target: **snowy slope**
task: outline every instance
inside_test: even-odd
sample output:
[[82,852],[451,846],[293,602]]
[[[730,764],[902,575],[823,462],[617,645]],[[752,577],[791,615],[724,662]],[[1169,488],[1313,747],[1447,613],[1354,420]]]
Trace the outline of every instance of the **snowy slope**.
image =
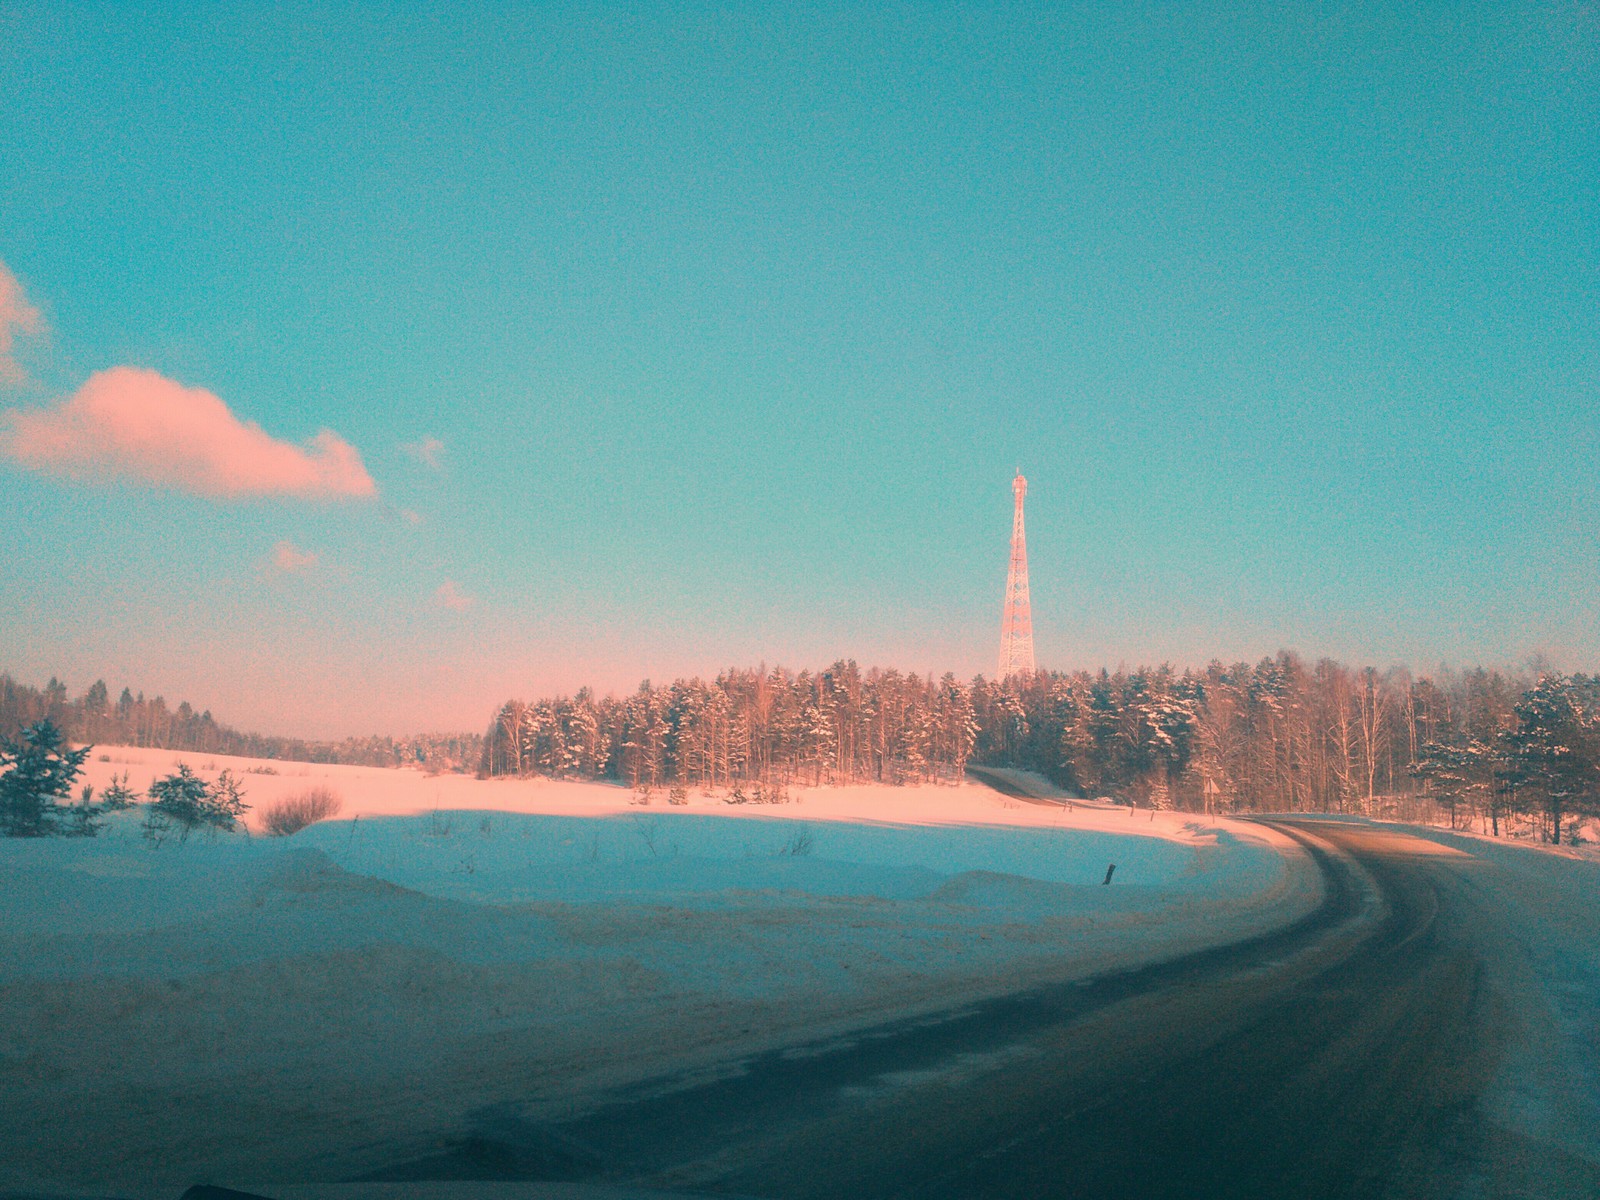
[[[513,1095],[567,1107],[607,1086],[793,1039],[963,1002],[1047,977],[1085,976],[1274,927],[1312,908],[1321,887],[1312,864],[1269,830],[1167,815],[1026,805],[979,787],[814,789],[759,812],[697,795],[686,809],[634,806],[630,792],[606,785],[431,779],[413,772],[310,767],[305,776],[245,775],[251,803],[320,781],[340,788],[348,816],[285,839],[232,835],[152,848],[139,838],[135,811],[93,841],[0,842],[0,1089],[16,1100],[0,1116],[0,1183],[54,1177],[65,1153],[79,1184],[150,1176],[176,1122],[197,1120],[186,1169],[249,1172],[267,1158],[294,1174],[345,1170],[337,1147],[392,1137]],[[37,1112],[71,1110],[118,1133],[84,1149],[68,1126],[40,1125]],[[166,771],[156,752],[125,751],[96,770]],[[206,774],[238,763],[189,757]]]

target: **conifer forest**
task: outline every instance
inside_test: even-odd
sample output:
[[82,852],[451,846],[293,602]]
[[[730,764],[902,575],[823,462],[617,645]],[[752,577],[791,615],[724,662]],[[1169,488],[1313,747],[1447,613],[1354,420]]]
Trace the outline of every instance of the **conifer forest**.
[[1317,811],[1420,819],[1442,812],[1452,825],[1478,821],[1492,833],[1513,822],[1558,842],[1571,821],[1595,812],[1600,799],[1600,679],[1541,671],[1523,675],[1482,668],[1418,678],[1405,669],[1352,668],[1324,658],[1311,665],[1287,650],[1258,662],[1180,671],[1168,667],[1070,672],[1041,671],[1000,682],[927,677],[836,662],[824,671],[731,670],[708,682],[698,678],[598,700],[590,693],[503,704],[484,738],[482,773],[616,779],[633,787],[732,787],[746,783],[792,786],[870,782],[909,784],[958,780],[969,765],[1030,769],[1088,798],[1108,797],[1135,805],[1209,812]]

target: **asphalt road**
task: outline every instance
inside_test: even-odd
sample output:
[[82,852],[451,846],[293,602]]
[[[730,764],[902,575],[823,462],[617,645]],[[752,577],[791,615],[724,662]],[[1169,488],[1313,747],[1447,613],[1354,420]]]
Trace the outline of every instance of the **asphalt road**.
[[1485,1098],[1521,1020],[1492,912],[1496,895],[1483,860],[1401,832],[1359,825],[1283,823],[1317,855],[1330,881],[1327,904],[1288,931],[1145,970],[1009,997],[933,1019],[892,1024],[843,1041],[796,1048],[735,1064],[716,1079],[662,1080],[560,1124],[529,1121],[515,1104],[472,1116],[470,1135],[425,1158],[392,1165],[368,1178],[560,1180],[757,1197],[1455,1197],[1459,1196],[1600,1197],[1598,1160],[1513,1134],[1486,1114]]

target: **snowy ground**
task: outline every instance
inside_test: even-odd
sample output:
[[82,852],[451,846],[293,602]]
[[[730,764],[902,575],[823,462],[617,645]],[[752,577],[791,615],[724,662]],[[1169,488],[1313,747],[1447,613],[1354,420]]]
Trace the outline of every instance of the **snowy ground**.
[[[1492,1093],[1493,1108],[1503,1123],[1600,1165],[1600,857],[1591,843],[1578,847],[1549,847],[1418,828],[1417,833],[1493,866],[1494,918],[1507,949],[1504,959],[1516,959],[1526,968],[1511,988],[1522,1036],[1515,1040]],[[1503,960],[1491,966],[1490,973],[1508,973]]]
[[478,780],[372,768],[277,763],[97,747],[87,778],[99,787],[124,770],[139,790],[182,758],[208,777],[233,767],[255,807],[318,784],[343,796],[342,817],[286,839],[235,835],[151,847],[139,837],[136,809],[95,839],[0,843],[0,1093],[0,1187],[241,1178],[344,1178],[363,1169],[362,1151],[449,1127],[470,1109],[514,1097],[567,1114],[612,1086],[756,1049],[1014,989],[1042,977],[1085,977],[1280,926],[1312,908],[1321,894],[1317,871],[1293,843],[1257,826],[1122,809],[1030,805],[981,787],[799,789],[790,804],[752,808],[695,793],[687,807],[640,806],[628,790],[599,784]]
[[[1567,858],[1600,863],[1600,819],[1591,818],[1574,824],[1566,836],[1570,839],[1557,846],[1540,839],[1537,831],[1520,829],[1514,834],[1493,835],[1487,828],[1463,828],[1451,830],[1445,822],[1420,824],[1401,822],[1434,833],[1448,834],[1462,838],[1508,847],[1523,847]],[[1571,837],[1571,832],[1575,832],[1577,837]]]

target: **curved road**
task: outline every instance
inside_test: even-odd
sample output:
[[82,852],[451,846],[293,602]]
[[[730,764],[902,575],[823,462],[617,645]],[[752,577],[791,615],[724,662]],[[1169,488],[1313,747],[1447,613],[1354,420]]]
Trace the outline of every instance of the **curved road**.
[[1389,828],[1328,822],[1276,821],[1317,855],[1330,883],[1322,909],[1284,932],[1120,976],[1005,998],[937,1019],[888,1025],[842,1042],[799,1048],[744,1062],[714,1082],[664,1080],[559,1125],[527,1121],[516,1107],[475,1114],[469,1135],[438,1154],[389,1167],[370,1179],[565,1179],[656,1189],[781,1198],[828,1197],[1600,1197],[1600,1129],[1581,1078],[1595,1062],[1564,1063],[1572,1044],[1545,1032],[1546,1015],[1530,1010],[1529,950],[1501,918],[1508,887],[1522,887],[1521,904],[1541,901],[1489,859]]

